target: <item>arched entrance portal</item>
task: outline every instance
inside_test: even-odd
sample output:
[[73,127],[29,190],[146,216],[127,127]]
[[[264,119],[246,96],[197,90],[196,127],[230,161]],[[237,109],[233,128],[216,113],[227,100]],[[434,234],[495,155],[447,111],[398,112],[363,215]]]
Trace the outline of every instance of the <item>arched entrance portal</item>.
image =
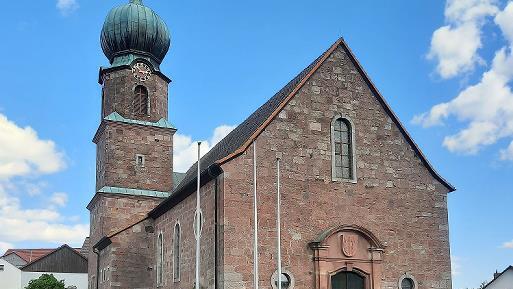
[[365,286],[364,278],[357,274],[353,272],[350,272],[342,271],[331,277],[331,289],[365,289],[364,284]]
[[322,232],[314,241],[310,243],[310,247],[313,251],[314,273],[314,289],[381,289],[383,246],[379,240],[369,231],[361,227],[354,225],[343,225]]

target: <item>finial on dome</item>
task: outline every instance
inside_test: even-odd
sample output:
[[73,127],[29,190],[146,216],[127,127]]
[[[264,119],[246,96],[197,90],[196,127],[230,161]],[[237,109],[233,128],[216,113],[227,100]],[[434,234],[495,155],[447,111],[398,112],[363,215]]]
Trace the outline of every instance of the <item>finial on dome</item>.
[[129,2],[133,4],[143,5],[142,0],[130,0]]

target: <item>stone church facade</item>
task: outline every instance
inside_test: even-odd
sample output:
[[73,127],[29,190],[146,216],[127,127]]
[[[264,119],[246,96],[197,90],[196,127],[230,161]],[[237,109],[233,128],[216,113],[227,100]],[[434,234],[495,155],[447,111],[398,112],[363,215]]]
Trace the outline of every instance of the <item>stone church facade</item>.
[[[447,194],[455,189],[435,171],[371,81],[343,39],[339,39],[320,56],[206,154],[201,161],[201,201],[204,220],[201,239],[201,288],[253,288],[253,150],[256,151],[259,228],[259,288],[276,288],[276,159],[281,158],[281,230],[282,258],[286,288],[305,289],[409,289],[424,288],[451,289],[451,280],[447,204]],[[184,175],[173,172],[173,136],[176,130],[168,121],[168,85],[170,81],[159,67],[170,46],[169,33],[163,21],[139,0],[131,0],[129,4],[114,8],[108,15],[102,31],[102,47],[111,65],[100,69],[99,81],[102,86],[102,117],[94,141],[97,146],[97,179],[96,193],[88,206],[91,213],[91,243],[95,245],[89,254],[89,288],[174,288],[189,289],[194,287],[195,243],[193,224],[196,201],[196,163]]]

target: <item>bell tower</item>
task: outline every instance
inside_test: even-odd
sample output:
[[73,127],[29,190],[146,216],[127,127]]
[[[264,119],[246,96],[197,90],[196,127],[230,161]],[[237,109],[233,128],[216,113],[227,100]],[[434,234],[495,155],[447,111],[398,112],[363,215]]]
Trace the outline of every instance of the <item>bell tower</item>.
[[[143,5],[142,0],[131,0],[126,4],[112,9],[106,18],[100,36],[102,49],[110,64],[99,69],[99,83],[102,88],[100,125],[93,139],[97,147],[96,164],[96,193],[88,206],[91,216],[90,236],[92,244],[96,244],[100,239],[141,219],[164,199],[168,197],[173,188],[173,136],[176,130],[168,121],[168,86],[171,80],[160,71],[160,65],[168,51],[170,46],[170,34],[164,21],[151,9]],[[96,276],[95,254],[90,253],[90,276]]]
[[168,121],[168,85],[170,81],[160,70],[160,65],[170,46],[170,38],[167,26],[159,16],[139,0],[130,0],[130,3],[113,9],[106,18],[101,34],[101,46],[110,63],[110,67],[100,69],[99,82],[102,88],[101,124],[93,140],[97,147],[97,165],[96,190],[117,189],[168,192],[172,191],[172,137],[176,130]]

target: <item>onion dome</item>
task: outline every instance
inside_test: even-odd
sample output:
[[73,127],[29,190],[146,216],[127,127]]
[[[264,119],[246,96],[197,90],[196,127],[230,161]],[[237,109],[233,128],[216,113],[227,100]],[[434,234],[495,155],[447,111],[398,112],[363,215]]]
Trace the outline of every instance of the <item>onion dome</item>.
[[136,58],[144,58],[155,64],[156,69],[163,60],[170,47],[170,34],[167,26],[161,18],[151,9],[143,5],[142,0],[130,0],[129,3],[112,9],[107,16],[101,32],[101,45],[104,53],[113,66],[129,64]]

